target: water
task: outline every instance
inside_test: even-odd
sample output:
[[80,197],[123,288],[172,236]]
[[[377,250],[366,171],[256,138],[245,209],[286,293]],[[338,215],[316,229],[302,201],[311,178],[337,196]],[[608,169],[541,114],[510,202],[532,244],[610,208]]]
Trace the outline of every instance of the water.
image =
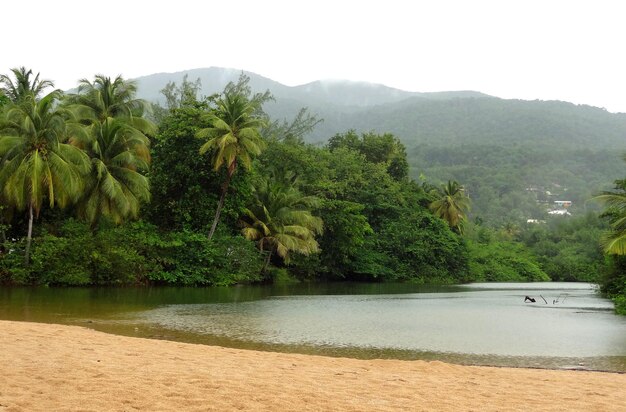
[[[0,318],[76,324],[120,334],[247,348],[368,358],[435,359],[464,364],[605,370],[626,372],[626,318],[614,315],[612,303],[598,295],[594,285],[581,283],[499,283],[433,287],[405,284],[313,284],[276,287],[101,289],[0,289]],[[526,295],[535,297],[536,303],[523,303]]]

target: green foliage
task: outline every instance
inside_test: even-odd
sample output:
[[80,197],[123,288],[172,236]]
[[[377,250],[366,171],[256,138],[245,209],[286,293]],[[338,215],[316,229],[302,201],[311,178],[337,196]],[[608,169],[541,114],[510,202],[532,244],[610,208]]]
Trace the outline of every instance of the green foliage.
[[615,310],[617,314],[622,315],[626,315],[626,295],[619,295],[614,297]]
[[83,151],[67,143],[68,136],[75,132],[66,121],[66,113],[57,107],[61,92],[53,91],[39,100],[36,98],[37,90],[27,93],[2,111],[0,122],[0,188],[0,197],[10,206],[19,211],[28,209],[29,222],[25,258],[25,265],[29,264],[33,222],[35,216],[39,213],[46,199],[51,209],[57,206],[65,207],[74,202],[83,194],[84,177],[89,171],[89,160]]
[[152,260],[156,262],[155,269],[149,272],[146,279],[152,283],[163,284],[202,285],[228,285],[261,281],[260,273],[263,263],[261,258],[252,244],[239,236],[231,236],[218,233],[210,243],[205,235],[193,232],[171,232],[164,236],[154,236],[146,242],[146,252],[150,251]]
[[92,83],[84,79],[80,82],[77,94],[68,96],[67,106],[80,123],[84,125],[84,133],[80,133],[72,138],[71,143],[85,151],[91,160],[91,172],[85,180],[86,186],[77,208],[77,214],[95,226],[103,215],[118,224],[124,220],[138,218],[140,207],[150,200],[149,182],[145,175],[150,161],[149,140],[147,135],[155,133],[155,125],[144,117],[150,108],[147,102],[135,98],[136,86],[133,81],[126,81],[119,76],[113,80],[107,76],[97,75]]
[[28,97],[37,100],[46,88],[55,86],[50,80],[39,80],[39,73],[31,80],[33,74],[32,70],[28,70],[24,67],[11,69],[14,79],[4,74],[0,75],[0,85],[3,85],[0,89],[0,106],[2,106],[2,101],[10,101],[14,103],[19,103]]
[[593,146],[584,149],[574,148],[569,144],[550,144],[546,142],[529,143],[513,142],[475,143],[466,141],[457,144],[435,143],[423,144],[408,152],[414,178],[422,173],[435,182],[445,183],[448,179],[461,181],[472,201],[472,210],[469,214],[470,220],[479,216],[487,226],[498,228],[510,222],[520,225],[531,219],[547,220],[547,209],[553,207],[554,200],[571,200],[573,204],[569,211],[575,216],[598,206],[587,201],[602,188],[607,188],[608,176],[614,176],[621,170],[620,157],[614,150]]
[[605,233],[602,239],[605,253],[607,253],[610,264],[602,279],[601,286],[603,292],[613,299],[615,303],[616,312],[626,316],[626,220],[626,179],[615,181],[615,189],[611,192],[605,192],[596,198],[605,204],[605,212],[603,216],[609,220],[610,228]]
[[333,278],[372,280],[457,281],[464,277],[467,265],[467,258],[464,245],[456,235],[452,233],[442,221],[432,216],[424,206],[428,201],[428,196],[418,184],[399,180],[390,174],[386,162],[369,161],[361,150],[351,147],[350,139],[360,145],[360,137],[349,134],[337,136],[332,148],[317,148],[306,144],[272,142],[260,158],[259,172],[265,174],[275,167],[293,171],[297,174],[302,192],[320,197],[322,202],[318,213],[325,223],[325,232],[320,239],[321,252],[319,256],[295,261],[292,270],[301,277],[322,276]]
[[11,244],[12,253],[6,254],[0,259],[0,279],[5,283],[28,285],[32,284],[55,285],[118,285],[141,284],[220,285],[260,281],[259,273],[263,263],[253,245],[241,237],[218,234],[213,242],[209,242],[204,235],[192,232],[159,232],[156,227],[140,221],[122,226],[102,227],[96,232],[92,232],[87,224],[68,219],[57,233],[47,233],[37,238],[32,255],[32,264],[26,267],[21,263],[20,244]]
[[385,257],[387,267],[392,270],[391,279],[425,282],[452,282],[465,281],[467,274],[467,250],[461,239],[450,231],[444,222],[436,218],[424,210],[416,210],[405,210],[402,217],[387,222],[378,234],[377,243]]
[[451,229],[462,234],[470,205],[470,199],[466,196],[464,188],[455,181],[447,181],[449,182],[436,193],[437,199],[432,202],[429,207],[434,214],[448,223]]
[[[152,148],[152,166],[150,174],[152,201],[148,209],[149,220],[164,230],[193,230],[200,231],[207,230],[216,209],[222,182],[226,179],[226,171],[215,172],[209,167],[210,159],[208,154],[200,155],[198,153],[203,141],[194,137],[199,129],[209,124],[202,118],[207,108],[207,103],[197,102],[172,111],[162,122]],[[233,176],[230,195],[226,200],[221,214],[226,227],[235,229],[237,221],[250,200],[250,174],[243,169]]]
[[321,264],[328,276],[335,278],[343,278],[346,274],[358,272],[357,263],[361,260],[360,255],[367,252],[365,246],[367,239],[373,232],[366,217],[362,214],[365,207],[361,204],[353,202],[331,199],[325,199],[318,210],[319,214],[325,225],[325,230],[319,241],[322,253],[319,259]]
[[268,252],[267,262],[269,263],[273,253],[277,254],[285,263],[289,263],[291,252],[308,255],[320,252],[315,236],[322,233],[323,220],[313,215],[311,210],[318,205],[319,201],[315,196],[303,196],[297,188],[292,174],[286,175],[274,174],[268,178],[258,178],[254,187],[253,194],[254,199],[251,205],[245,209],[241,222],[243,227],[242,233],[246,239],[256,241],[260,250]]
[[262,104],[271,98],[270,92],[250,96],[251,92],[248,84],[249,78],[242,76],[237,84],[229,83],[222,94],[215,101],[215,106],[203,116],[210,126],[197,130],[196,137],[206,140],[199,149],[199,155],[210,154],[212,167],[217,172],[224,166],[226,173],[226,177],[222,185],[221,196],[217,206],[213,223],[207,237],[211,240],[220,219],[221,210],[232,179],[237,169],[238,164],[242,164],[246,170],[250,170],[252,166],[252,161],[265,147],[266,143],[261,134],[261,130],[267,123],[266,115],[262,112]]
[[470,241],[468,241],[470,259],[468,280],[479,282],[523,282],[546,281],[550,280],[549,276],[541,270],[538,263],[529,251],[524,248],[524,246],[518,243],[508,241],[492,242],[486,244]]
[[600,243],[601,236],[607,225],[591,212],[584,216],[565,219],[551,219],[545,224],[528,224],[526,229],[520,232],[517,238],[526,245],[536,258],[542,270],[548,274],[553,281],[581,281],[594,282],[598,281],[598,275],[604,270],[605,261]]
[[347,148],[358,152],[362,154],[368,162],[377,163],[381,163],[385,165],[390,176],[397,180],[402,180],[407,178],[408,174],[408,165],[405,148],[398,138],[389,133],[379,135],[372,132],[363,134],[360,138],[353,129],[343,134],[337,134],[329,139],[327,146],[331,151],[340,148]]

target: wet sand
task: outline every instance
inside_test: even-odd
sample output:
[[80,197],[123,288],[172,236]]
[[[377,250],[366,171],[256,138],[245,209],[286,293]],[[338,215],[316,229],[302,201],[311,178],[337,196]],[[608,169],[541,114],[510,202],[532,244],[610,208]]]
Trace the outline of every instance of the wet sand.
[[76,326],[0,321],[0,412],[19,411],[391,411],[626,411],[626,375],[609,373],[460,366],[439,362],[384,360],[362,360],[244,350],[111,335]]

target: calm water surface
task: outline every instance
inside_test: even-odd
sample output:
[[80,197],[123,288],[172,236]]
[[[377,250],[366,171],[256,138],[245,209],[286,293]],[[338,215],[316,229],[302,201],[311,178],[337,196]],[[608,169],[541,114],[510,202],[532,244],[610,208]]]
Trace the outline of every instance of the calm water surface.
[[[352,284],[346,283],[279,286],[249,286],[228,288],[28,289],[0,289],[0,318],[6,319],[78,324],[100,330],[128,335],[246,348],[369,358],[437,359],[456,363],[554,368],[594,369],[626,372],[626,318],[614,315],[612,303],[598,295],[594,285],[583,283],[497,283],[439,287],[407,284]],[[536,298],[536,303],[523,303],[526,295]]]

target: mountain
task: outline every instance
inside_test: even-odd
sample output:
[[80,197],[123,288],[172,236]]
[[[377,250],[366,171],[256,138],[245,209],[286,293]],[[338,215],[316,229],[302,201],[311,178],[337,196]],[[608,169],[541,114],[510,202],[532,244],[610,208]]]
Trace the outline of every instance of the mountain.
[[[377,84],[339,80],[327,80],[291,87],[251,72],[242,71],[250,78],[250,85],[254,92],[270,90],[276,99],[264,108],[274,118],[291,118],[304,106],[325,120],[309,138],[313,141],[323,141],[335,134],[350,129],[394,133],[409,147],[425,142],[437,141],[490,142],[559,142],[570,147],[585,147],[589,144],[605,148],[621,144],[626,133],[626,113],[615,114],[599,108],[556,101],[505,100],[473,91],[460,91],[427,93],[409,92]],[[159,91],[170,81],[180,83],[186,74],[189,81],[201,80],[201,95],[209,95],[222,91],[226,83],[238,80],[241,70],[212,67],[173,73],[160,73],[137,78],[139,96],[149,101],[163,103],[164,99]]]
[[[274,119],[292,119],[303,106],[324,120],[307,139],[312,142],[323,142],[335,134],[352,129],[361,132],[393,133],[405,144],[413,178],[425,175],[431,182],[440,183],[452,178],[465,184],[473,199],[473,215],[498,226],[510,221],[525,222],[528,218],[543,219],[556,198],[574,201],[571,211],[578,213],[595,207],[588,199],[600,190],[610,188],[612,181],[623,175],[622,155],[626,150],[626,113],[615,114],[599,108],[558,101],[530,101],[501,99],[473,91],[459,91],[432,93],[409,92],[377,84],[342,80],[318,81],[291,87],[250,72],[243,72],[250,77],[252,91],[271,91],[276,99],[263,108]],[[150,101],[163,102],[159,91],[171,80],[180,84],[185,73],[190,81],[200,78],[202,85],[201,94],[208,95],[221,91],[228,82],[237,80],[242,71],[212,67],[175,73],[162,73],[138,78],[139,96]]]

